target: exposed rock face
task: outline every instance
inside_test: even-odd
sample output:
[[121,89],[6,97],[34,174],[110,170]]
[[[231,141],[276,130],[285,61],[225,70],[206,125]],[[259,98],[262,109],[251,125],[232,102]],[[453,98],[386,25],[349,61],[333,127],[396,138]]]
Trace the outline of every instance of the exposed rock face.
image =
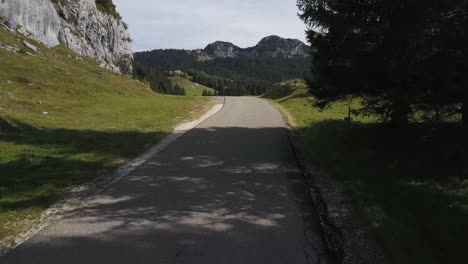
[[102,66],[117,72],[129,75],[132,71],[132,66],[133,57],[130,36],[123,21],[119,18],[101,11],[96,7],[96,0],[0,0],[0,15],[6,25],[15,30],[45,44],[50,47],[62,44],[79,54],[90,57],[98,61]]
[[226,58],[233,58],[239,56],[243,51],[242,49],[238,47],[231,43],[227,42],[218,41],[211,44],[210,44],[202,51],[209,56],[219,58],[219,57]]
[[295,39],[286,39],[276,36],[271,36],[264,38],[254,47],[249,49],[255,56],[263,56],[268,55],[274,57],[303,57],[309,55],[310,48],[306,44],[299,40]]
[[205,49],[196,51],[198,54],[202,54],[212,58],[224,58],[247,57],[284,57],[288,58],[301,57],[305,57],[309,55],[310,48],[306,44],[299,40],[295,39],[286,39],[276,36],[271,36],[264,38],[254,47],[243,49],[231,43],[227,42],[218,41],[208,45]]

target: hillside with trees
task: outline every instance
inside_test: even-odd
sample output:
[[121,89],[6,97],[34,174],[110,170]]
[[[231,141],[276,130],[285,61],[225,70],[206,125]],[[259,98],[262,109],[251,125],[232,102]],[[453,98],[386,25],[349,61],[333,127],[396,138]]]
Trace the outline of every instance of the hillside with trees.
[[262,95],[268,87],[275,83],[291,79],[302,78],[309,68],[309,61],[308,57],[309,49],[305,44],[297,40],[290,40],[272,36],[264,39],[255,47],[244,49],[237,47],[230,43],[222,42],[216,42],[209,45],[203,50],[157,50],[135,53],[135,64],[139,67],[145,67],[168,71],[182,70],[192,76],[196,82],[217,90],[220,95]]

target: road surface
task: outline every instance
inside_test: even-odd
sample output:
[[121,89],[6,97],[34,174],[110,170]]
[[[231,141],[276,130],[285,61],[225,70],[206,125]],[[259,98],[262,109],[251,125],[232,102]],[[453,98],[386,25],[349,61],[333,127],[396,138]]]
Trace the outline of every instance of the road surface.
[[223,109],[138,168],[128,176],[63,219],[53,224],[1,259],[0,263],[23,264],[78,264],[129,263],[176,264],[183,263],[206,264],[280,264],[327,263],[316,218],[307,207],[308,201],[304,199],[301,189],[300,175],[287,139],[286,129],[280,113],[272,106],[261,99],[245,97],[241,98],[227,98]]

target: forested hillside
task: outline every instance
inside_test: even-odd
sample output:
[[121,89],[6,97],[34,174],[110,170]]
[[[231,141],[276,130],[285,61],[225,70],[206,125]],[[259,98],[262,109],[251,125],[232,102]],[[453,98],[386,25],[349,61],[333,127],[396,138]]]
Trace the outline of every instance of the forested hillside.
[[296,40],[276,39],[276,36],[263,39],[256,47],[245,49],[239,48],[230,43],[218,42],[209,45],[203,50],[188,51],[184,50],[157,50],[135,53],[136,68],[146,67],[168,71],[181,70],[193,76],[195,82],[214,88],[222,95],[256,95],[263,94],[268,87],[275,83],[291,79],[302,78],[309,68],[308,47]]

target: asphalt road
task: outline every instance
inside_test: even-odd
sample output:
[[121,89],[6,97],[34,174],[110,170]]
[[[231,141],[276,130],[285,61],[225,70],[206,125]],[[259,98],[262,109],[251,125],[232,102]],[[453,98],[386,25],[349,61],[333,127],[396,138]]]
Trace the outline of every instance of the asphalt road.
[[301,190],[300,174],[287,139],[286,129],[280,113],[272,106],[261,99],[244,97],[240,98],[227,98],[223,109],[138,168],[125,178],[65,218],[53,224],[1,259],[0,263],[31,264],[57,264],[150,263],[154,264],[177,263],[218,264],[228,263],[239,264],[277,264],[328,263],[320,235],[317,220]]

